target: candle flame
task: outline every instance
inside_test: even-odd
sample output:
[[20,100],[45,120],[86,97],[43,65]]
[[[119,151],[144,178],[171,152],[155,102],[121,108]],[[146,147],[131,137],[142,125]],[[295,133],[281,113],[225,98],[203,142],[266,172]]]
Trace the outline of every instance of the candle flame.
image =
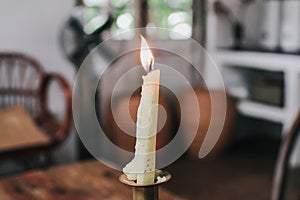
[[152,66],[154,62],[154,58],[147,42],[143,36],[141,34],[141,44],[140,57],[143,68],[147,71],[150,71],[151,69],[151,64]]

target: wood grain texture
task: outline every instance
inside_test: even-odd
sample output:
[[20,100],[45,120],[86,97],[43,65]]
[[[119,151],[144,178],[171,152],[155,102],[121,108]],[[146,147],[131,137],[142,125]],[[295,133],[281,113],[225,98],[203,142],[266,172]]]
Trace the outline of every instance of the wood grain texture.
[[[119,182],[119,177],[122,173],[105,166],[97,161],[87,161],[89,162],[78,163],[70,165],[51,168],[45,171],[41,171],[41,170],[29,172],[21,175],[0,180],[0,199],[3,200],[81,200],[99,200],[103,199],[108,200],[128,200],[132,199],[132,190],[127,186]],[[184,200],[160,188],[159,192],[160,200]]]

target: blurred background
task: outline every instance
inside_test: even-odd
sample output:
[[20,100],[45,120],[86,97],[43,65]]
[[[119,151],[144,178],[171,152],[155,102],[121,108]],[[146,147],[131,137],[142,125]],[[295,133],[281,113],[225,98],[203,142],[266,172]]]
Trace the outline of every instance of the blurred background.
[[[156,63],[169,66],[180,73],[193,86],[194,91],[184,87],[178,82],[174,81],[167,71],[162,71],[162,77],[172,84],[186,104],[180,106],[173,92],[167,88],[161,87],[159,103],[164,107],[167,117],[159,121],[162,127],[158,135],[157,149],[170,142],[178,130],[179,124],[184,126],[183,133],[187,136],[192,127],[199,126],[195,140],[185,154],[166,169],[174,174],[173,182],[165,186],[169,191],[189,199],[270,199],[285,190],[285,199],[299,199],[300,172],[300,142],[297,138],[299,122],[300,82],[300,1],[294,0],[135,0],[79,0],[47,1],[29,0],[25,1],[3,0],[0,3],[1,23],[0,46],[0,157],[0,176],[5,177],[18,174],[27,170],[77,162],[93,158],[80,141],[74,128],[71,111],[71,95],[76,73],[85,58],[94,47],[113,36],[113,41],[104,50],[95,52],[91,65],[101,67],[101,63],[125,49],[135,48],[140,45],[136,34],[119,34],[134,28],[147,27],[145,35],[152,44],[164,45],[186,57],[191,57],[197,64],[194,68],[184,59],[168,52],[162,51],[154,52]],[[117,110],[119,122],[131,132],[135,132],[135,126],[130,120],[136,121],[136,111],[139,103],[142,69],[129,73],[124,81],[116,90],[115,99],[110,97],[118,80],[134,66],[140,65],[136,52],[131,52],[126,56],[122,56],[113,62],[105,72],[98,85],[95,101],[98,120],[103,126],[111,141],[126,150],[133,151],[134,138],[125,134],[113,118],[109,103],[114,102]],[[210,154],[202,161],[197,157],[210,123],[216,127],[222,123],[222,115],[211,122],[212,110],[211,97],[221,100],[222,94],[226,96],[227,109],[224,126],[220,139]],[[108,149],[99,141],[92,138],[94,146],[107,153],[107,159],[114,158],[114,162],[125,159]],[[190,113],[197,105],[189,105],[189,100],[193,92],[197,95],[201,117],[199,121]],[[194,51],[190,39],[197,41],[204,47],[213,62],[204,54]],[[80,125],[87,131],[98,135],[92,127],[85,127],[87,118],[83,114]],[[88,81],[82,81],[80,87],[83,92],[89,87]],[[216,63],[223,79],[219,81],[214,69]],[[25,133],[17,140],[10,138],[19,131]],[[123,111],[129,100],[129,117]],[[82,98],[81,105],[89,104],[90,99]],[[88,74],[87,79],[97,79],[94,74]],[[214,114],[222,113],[222,108],[217,107]],[[168,29],[173,31],[160,30],[155,27]],[[226,91],[222,90],[224,83]],[[131,93],[131,88],[137,88]]]

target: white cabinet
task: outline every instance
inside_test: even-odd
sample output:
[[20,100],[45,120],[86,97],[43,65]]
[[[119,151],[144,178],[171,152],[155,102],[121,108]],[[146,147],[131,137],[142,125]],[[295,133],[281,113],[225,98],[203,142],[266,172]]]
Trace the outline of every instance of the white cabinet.
[[[213,11],[212,5],[215,0],[210,0],[208,6],[207,39],[207,48],[208,52],[215,62],[224,78],[225,86],[229,82],[225,77],[229,75],[232,80],[234,77],[239,80],[239,76],[246,76],[248,75],[236,72],[233,70],[236,69],[241,68],[266,71],[270,73],[283,72],[283,82],[284,80],[283,95],[284,104],[282,107],[270,105],[262,103],[249,101],[245,98],[241,98],[238,104],[238,108],[241,113],[256,118],[260,118],[271,121],[282,123],[285,131],[289,128],[299,108],[300,102],[300,55],[285,54],[279,53],[269,53],[256,51],[234,50],[223,48],[217,48],[223,46],[222,41],[232,39],[228,33],[229,28],[224,26],[224,21],[222,24],[222,19],[218,18]],[[229,92],[235,89],[243,89],[243,85],[247,85],[247,79],[243,79],[234,84],[241,87],[233,88],[227,87]],[[219,87],[212,84],[214,78],[209,71],[209,66],[206,69],[206,75],[209,83],[211,83],[212,87]],[[242,94],[243,94],[243,91],[238,91]],[[234,5],[234,1],[230,2]]]
[[[231,66],[236,66],[235,68],[259,69],[273,73],[282,72],[284,85],[283,90],[283,102],[284,100],[283,107],[254,102],[244,99],[240,99],[238,106],[239,111],[243,114],[253,117],[282,123],[285,131],[289,128],[299,108],[300,102],[300,56],[294,55],[258,52],[241,51],[223,50],[217,50],[211,52],[223,76],[230,76],[230,72],[227,68]],[[247,83],[241,81],[241,85]],[[240,76],[247,76],[244,74],[240,74]],[[247,79],[243,80],[247,82]],[[230,88],[228,88],[228,89],[230,93]]]
[[[207,37],[207,48],[208,52],[218,67],[224,79],[224,83],[227,87],[228,93],[239,93],[240,97],[238,103],[238,109],[241,114],[251,117],[270,121],[280,123],[283,125],[283,134],[289,129],[299,109],[300,103],[300,55],[277,53],[269,53],[256,51],[236,50],[231,50],[228,48],[219,48],[227,42],[223,41],[231,41],[232,39],[228,31],[230,24],[227,24],[227,28],[222,19],[218,18],[215,14],[212,7],[214,0],[210,0],[208,6]],[[252,101],[246,98],[248,94],[245,88],[248,83],[246,78],[242,78],[248,74],[239,73],[239,68],[242,69],[242,68],[250,70],[262,70],[266,72],[273,73],[279,72],[283,74],[283,106],[278,106]],[[218,87],[212,83],[214,78],[209,69],[209,66],[206,66],[206,77],[209,83],[211,83],[211,87]],[[227,86],[229,82],[232,82],[231,86]],[[233,6],[235,2],[231,0]],[[261,13],[257,13],[257,15],[261,15]],[[297,152],[300,151],[299,147]],[[229,79],[225,77],[231,77]],[[259,27],[257,27],[258,32]]]

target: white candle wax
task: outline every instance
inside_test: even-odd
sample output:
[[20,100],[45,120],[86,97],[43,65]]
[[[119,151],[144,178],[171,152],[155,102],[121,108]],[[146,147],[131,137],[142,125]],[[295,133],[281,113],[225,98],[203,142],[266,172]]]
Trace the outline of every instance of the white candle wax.
[[136,135],[135,156],[133,160],[122,170],[127,175],[128,179],[136,180],[138,184],[150,184],[154,183],[155,175],[155,166],[156,136],[157,128],[158,108],[159,88],[160,74],[160,70],[150,71],[146,76],[143,76],[142,94],[140,103],[137,114],[137,128]]

